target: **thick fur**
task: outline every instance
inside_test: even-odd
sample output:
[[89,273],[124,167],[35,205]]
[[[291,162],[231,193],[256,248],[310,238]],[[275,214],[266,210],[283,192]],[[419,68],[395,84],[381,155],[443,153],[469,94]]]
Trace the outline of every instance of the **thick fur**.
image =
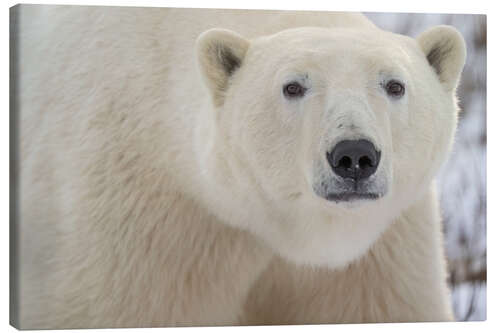
[[440,321],[452,320],[449,296],[444,277],[446,275],[444,258],[442,254],[442,236],[439,224],[434,222],[439,220],[434,191],[432,189],[426,196],[405,212],[398,219],[364,256],[348,265],[345,269],[332,271],[324,268],[302,267],[291,265],[279,258],[274,259],[251,290],[246,306],[247,322],[253,324],[353,323]]
[[[466,54],[463,40],[453,28],[441,27],[446,34],[428,31],[416,40],[380,30],[360,14],[179,9],[41,6],[19,6],[20,160],[20,321],[20,328],[136,327],[145,326],[451,320],[452,316],[445,282],[446,274],[438,210],[432,180],[450,150],[457,119],[455,91]],[[313,190],[316,183],[333,181],[324,165],[324,152],[341,139],[369,137],[382,152],[380,167],[372,180],[382,196],[370,202],[334,203],[319,197]],[[286,101],[281,94],[283,82],[292,79],[303,80],[310,92],[301,102]],[[395,75],[406,82],[407,94],[397,102],[387,97],[379,83]]]

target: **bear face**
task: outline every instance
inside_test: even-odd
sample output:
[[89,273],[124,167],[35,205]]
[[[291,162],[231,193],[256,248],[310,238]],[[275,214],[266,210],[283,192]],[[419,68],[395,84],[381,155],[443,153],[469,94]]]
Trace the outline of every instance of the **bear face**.
[[225,222],[253,232],[281,255],[295,262],[339,267],[362,255],[387,227],[396,218],[428,189],[435,174],[445,160],[451,145],[457,120],[455,91],[465,60],[465,44],[459,33],[452,28],[442,26],[426,31],[416,40],[376,29],[357,30],[349,29],[297,28],[249,41],[233,32],[217,29],[206,32],[198,39],[198,54],[201,73],[211,97],[210,130],[206,130],[204,158],[200,163],[214,179],[210,184],[221,194],[219,199],[208,199]]

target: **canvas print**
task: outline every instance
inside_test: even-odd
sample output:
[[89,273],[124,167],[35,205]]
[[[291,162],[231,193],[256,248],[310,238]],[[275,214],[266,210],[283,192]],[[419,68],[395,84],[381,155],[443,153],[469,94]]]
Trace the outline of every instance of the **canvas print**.
[[357,323],[486,320],[486,15],[419,14],[31,5],[17,5],[10,10],[10,170],[11,174],[10,307],[11,325],[21,329],[39,329]]

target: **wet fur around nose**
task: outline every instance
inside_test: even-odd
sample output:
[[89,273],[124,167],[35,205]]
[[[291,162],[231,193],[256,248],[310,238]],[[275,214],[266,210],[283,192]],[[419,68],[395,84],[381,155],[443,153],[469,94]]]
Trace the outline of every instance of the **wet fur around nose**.
[[[340,202],[345,201],[368,200],[376,200],[383,196],[388,191],[385,187],[390,181],[384,178],[390,176],[383,170],[390,169],[390,165],[381,167],[382,171],[376,175],[370,176],[377,172],[379,163],[390,164],[390,159],[381,160],[380,144],[381,138],[385,135],[383,126],[376,126],[377,120],[366,99],[361,95],[341,90],[330,98],[336,102],[323,114],[322,128],[324,132],[320,142],[320,149],[325,151],[323,156],[319,155],[315,157],[316,161],[313,170],[313,189],[318,196],[330,201]],[[368,159],[365,171],[359,166],[360,160],[364,155]]]

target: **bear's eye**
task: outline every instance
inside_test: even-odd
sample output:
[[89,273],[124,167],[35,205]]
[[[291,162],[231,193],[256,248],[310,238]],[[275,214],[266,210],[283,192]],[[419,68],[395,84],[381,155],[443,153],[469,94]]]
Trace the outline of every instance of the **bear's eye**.
[[405,88],[404,84],[400,82],[395,80],[391,80],[386,84],[385,89],[388,95],[392,97],[399,98],[403,96],[405,92]]
[[301,97],[304,95],[306,90],[300,83],[296,82],[290,82],[292,83],[285,84],[283,87],[283,93],[286,97],[291,98],[296,98]]

